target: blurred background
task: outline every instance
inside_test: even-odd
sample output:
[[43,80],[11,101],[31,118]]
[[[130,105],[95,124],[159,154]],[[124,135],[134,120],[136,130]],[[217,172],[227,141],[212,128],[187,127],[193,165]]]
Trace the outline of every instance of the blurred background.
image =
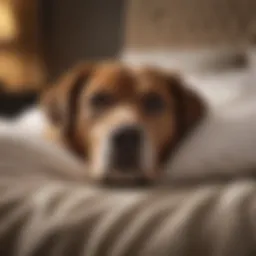
[[54,79],[72,65],[81,60],[119,58],[135,63],[146,62],[152,62],[169,68],[174,67],[189,69],[197,67],[225,67],[232,65],[241,67],[247,65],[247,51],[252,48],[256,40],[256,0],[112,0],[68,0],[0,0],[0,81],[2,90],[19,92],[39,90]]

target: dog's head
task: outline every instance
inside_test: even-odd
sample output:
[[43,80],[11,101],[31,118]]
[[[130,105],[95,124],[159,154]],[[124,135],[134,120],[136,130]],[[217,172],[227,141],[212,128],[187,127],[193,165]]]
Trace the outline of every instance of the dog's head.
[[67,74],[44,95],[44,106],[51,122],[56,126],[69,149],[86,160],[90,167],[90,176],[96,180],[125,178],[126,179],[154,179],[161,174],[161,168],[181,140],[202,117],[205,112],[205,108],[200,98],[194,93],[185,87],[181,78],[175,74],[166,74],[154,68],[142,68],[135,70],[118,64],[103,63],[99,64],[83,64],[76,67]]

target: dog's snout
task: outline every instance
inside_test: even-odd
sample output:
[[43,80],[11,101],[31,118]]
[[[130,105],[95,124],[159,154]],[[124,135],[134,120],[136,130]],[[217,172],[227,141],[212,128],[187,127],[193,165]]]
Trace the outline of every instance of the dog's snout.
[[113,159],[114,157],[113,165],[119,170],[127,170],[129,169],[138,167],[139,163],[140,155],[140,151],[142,136],[142,134],[139,128],[132,126],[126,126],[117,130],[114,134],[112,139],[113,147]]
[[135,127],[129,126],[128,126],[118,130],[114,135],[113,140],[114,146],[120,150],[124,149],[125,150],[133,149],[139,146],[141,138],[141,133],[139,129]]

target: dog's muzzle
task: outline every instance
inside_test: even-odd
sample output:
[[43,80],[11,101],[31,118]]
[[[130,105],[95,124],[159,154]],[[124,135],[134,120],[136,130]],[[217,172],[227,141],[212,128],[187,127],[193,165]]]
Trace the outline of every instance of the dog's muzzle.
[[141,152],[143,141],[143,134],[139,127],[130,125],[131,126],[123,126],[119,128],[112,134],[111,141],[111,169],[121,174],[127,175],[132,174],[139,171],[137,170],[141,168]]

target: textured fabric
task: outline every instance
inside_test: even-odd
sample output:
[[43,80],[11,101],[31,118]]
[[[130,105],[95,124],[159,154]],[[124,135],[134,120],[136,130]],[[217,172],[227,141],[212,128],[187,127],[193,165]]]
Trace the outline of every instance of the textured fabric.
[[240,179],[227,182],[206,183],[200,186],[171,184],[144,190],[129,189],[111,189],[96,187],[86,183],[80,170],[82,166],[75,164],[71,158],[57,148],[53,150],[52,146],[39,141],[35,144],[29,138],[6,131],[0,137],[0,255],[9,256],[13,255],[22,256],[54,256],[83,256],[119,256],[128,255],[167,256],[171,255],[180,256],[199,255],[206,256],[210,255],[223,256],[250,256],[256,254],[256,226],[255,221],[256,207],[256,181],[252,179]]
[[0,229],[0,242],[1,256],[18,255],[22,256],[35,255],[75,255],[96,255],[100,256],[109,255],[163,255],[200,255],[205,256],[210,255],[231,256],[255,255],[255,237],[256,233],[255,218],[255,182],[240,182],[222,186],[210,186],[189,190],[167,189],[169,190],[127,192],[113,191],[108,191],[59,182],[32,182],[15,179],[1,180]]
[[164,50],[194,48],[192,49],[209,48],[215,48],[229,45],[234,48],[237,47],[242,47],[255,36],[255,16],[256,2],[253,0],[183,0],[129,0],[127,3],[127,8],[125,42],[125,48],[131,49],[160,49],[164,48]]

